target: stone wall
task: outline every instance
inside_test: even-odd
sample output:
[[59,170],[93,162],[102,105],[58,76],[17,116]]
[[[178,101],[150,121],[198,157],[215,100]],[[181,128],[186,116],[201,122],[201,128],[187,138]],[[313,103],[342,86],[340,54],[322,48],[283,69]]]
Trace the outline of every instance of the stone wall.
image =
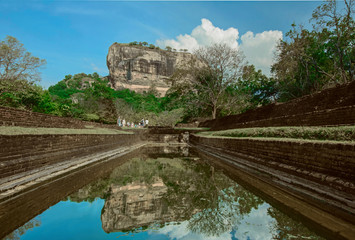
[[[355,184],[354,180],[355,164],[355,143],[347,143],[299,141],[295,140],[291,141],[281,140],[237,138],[212,138],[190,135],[190,142],[191,144],[213,156],[223,159],[222,161],[229,164],[233,167],[252,174],[257,178],[261,178],[268,182],[288,189],[297,192],[298,195],[303,195],[312,200],[327,203],[329,209],[340,209],[341,214],[347,213],[345,217],[351,219],[355,215],[355,208],[354,204],[355,198]],[[347,217],[349,213],[352,217]]]
[[128,146],[141,142],[141,136],[137,134],[111,135],[98,134],[82,135],[72,134],[74,135],[0,135],[0,179],[54,164],[59,162],[66,161],[98,152],[108,151],[123,146]]
[[61,117],[47,114],[39,113],[18,109],[0,106],[0,125],[7,126],[16,126],[33,127],[56,128],[68,128],[81,129],[86,127],[84,126],[89,126],[107,128],[117,128],[117,125],[113,124],[103,124],[94,122],[82,121],[81,120],[67,117]]
[[198,129],[182,129],[167,127],[151,126],[153,127],[148,127],[144,134],[145,138],[144,139],[151,142],[160,143],[170,143],[174,144],[178,143],[185,144],[189,142],[189,136],[190,134],[200,132],[204,130]]
[[220,130],[236,128],[264,127],[277,126],[317,126],[340,125],[355,125],[355,81],[351,82],[351,83],[333,88],[327,89],[317,93],[299,98],[283,104],[272,104],[252,110],[246,112],[241,114],[228,116],[218,119],[202,122],[198,127],[208,127],[214,130]]
[[0,237],[5,236],[32,219],[37,215],[63,199],[63,196],[67,196],[100,177],[105,176],[113,171],[111,170],[134,157],[140,152],[137,150],[109,161],[105,161],[82,168],[78,169],[70,174],[67,174],[61,177],[52,179],[44,184],[39,184],[34,191],[34,189],[26,191],[25,190],[20,194],[15,197],[11,198],[11,201],[1,201],[0,204]]

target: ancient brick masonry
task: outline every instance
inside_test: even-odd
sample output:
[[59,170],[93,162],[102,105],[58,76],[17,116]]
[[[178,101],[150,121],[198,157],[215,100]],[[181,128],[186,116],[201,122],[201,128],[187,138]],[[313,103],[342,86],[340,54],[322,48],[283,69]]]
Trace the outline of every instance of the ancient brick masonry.
[[0,211],[1,215],[0,220],[0,236],[5,236],[48,208],[63,199],[63,196],[67,196],[73,192],[94,180],[109,173],[116,167],[126,161],[130,160],[132,157],[137,156],[138,152],[134,151],[130,153],[118,158],[109,161],[105,161],[99,164],[94,164],[87,167],[78,169],[74,172],[63,177],[58,178],[44,184],[40,184],[35,191],[26,191],[18,196],[13,198],[11,201],[2,201],[0,205]]
[[99,134],[81,135],[73,134],[71,135],[0,135],[0,179],[46,166],[54,164],[58,162],[65,161],[92,154],[93,153],[106,151],[120,147],[138,143],[141,139],[141,136],[137,134],[133,135],[128,134],[120,135],[109,135]]
[[[192,143],[197,143],[206,145],[212,147],[235,152],[258,158],[263,160],[263,164],[270,165],[272,161],[277,161],[279,165],[274,167],[281,168],[281,164],[295,167],[293,168],[285,168],[284,171],[305,177],[305,174],[296,170],[304,169],[310,172],[317,172],[325,175],[343,179],[345,183],[353,180],[355,169],[355,144],[348,144],[329,142],[315,142],[293,141],[259,139],[237,138],[205,138],[192,135],[191,138]],[[324,181],[321,179],[316,179],[310,175],[309,177],[315,180]],[[352,189],[344,189],[346,192]],[[352,191],[355,191],[354,187]]]
[[254,177],[263,179],[268,182],[281,186],[305,196],[313,201],[326,204],[328,210],[333,209],[340,212],[343,218],[353,219],[355,212],[355,208],[353,204],[355,193],[355,184],[354,180],[355,164],[355,143],[344,143],[312,141],[294,141],[248,138],[209,138],[196,135],[190,136],[190,143],[210,155],[217,155],[224,162],[235,168],[254,174]]
[[65,117],[61,117],[47,114],[39,113],[18,109],[0,106],[0,125],[7,126],[23,126],[34,127],[57,128],[69,128],[80,129],[85,128],[85,126],[101,127],[106,128],[117,128],[117,125],[103,124],[94,122],[82,121],[78,119],[71,118]]
[[203,127],[208,127],[214,130],[220,130],[238,128],[265,127],[278,126],[318,126],[341,125],[355,125],[355,81],[348,84],[333,88],[327,89],[317,93],[299,98],[283,104],[272,104],[252,110],[246,112],[241,114],[228,116],[218,119],[203,122],[198,126]]

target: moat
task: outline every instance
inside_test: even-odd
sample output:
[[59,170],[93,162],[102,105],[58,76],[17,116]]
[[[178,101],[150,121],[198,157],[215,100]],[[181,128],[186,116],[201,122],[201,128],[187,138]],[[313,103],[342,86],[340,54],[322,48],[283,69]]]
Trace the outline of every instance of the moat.
[[[247,186],[243,186],[224,170],[212,166],[192,148],[181,146],[179,147],[147,147],[136,152],[126,159],[118,161],[113,165],[106,166],[108,169],[97,171],[97,179],[92,178],[92,171],[84,172],[70,179],[69,184],[57,183],[63,186],[71,186],[66,189],[51,187],[38,193],[44,196],[46,204],[53,205],[47,209],[34,209],[30,207],[14,217],[19,219],[26,218],[30,220],[3,239],[238,239],[322,239],[301,223],[280,210],[274,205],[270,204],[261,197],[249,191]],[[81,182],[87,178],[86,186],[77,186],[76,182]],[[62,199],[60,202],[50,199],[54,197]]]

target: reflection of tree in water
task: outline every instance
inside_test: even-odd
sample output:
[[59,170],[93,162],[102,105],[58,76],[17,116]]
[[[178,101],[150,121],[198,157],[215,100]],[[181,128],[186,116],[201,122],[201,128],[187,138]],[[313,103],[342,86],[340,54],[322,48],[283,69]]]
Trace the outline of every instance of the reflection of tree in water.
[[249,214],[252,209],[257,209],[259,205],[263,203],[263,200],[254,195],[235,183],[234,185],[228,188],[215,192],[218,197],[217,201],[193,216],[189,221],[188,227],[191,231],[200,233],[211,236],[217,236],[236,229],[244,215]]
[[295,221],[275,208],[271,207],[268,210],[268,214],[273,218],[275,219],[273,229],[269,229],[271,230],[273,235],[273,239],[284,240],[302,239],[323,240],[324,238],[318,236],[307,228],[300,222]]
[[238,202],[234,201],[234,197],[230,195],[230,192],[234,192],[234,187],[231,187],[225,190],[222,190],[216,204],[212,204],[208,199],[202,199],[209,203],[213,208],[208,207],[193,215],[191,219],[189,220],[188,227],[191,231],[208,235],[213,235],[217,236],[225,232],[230,232],[233,226],[237,225],[240,219],[239,212],[239,207]]
[[14,231],[10,234],[6,236],[3,240],[19,240],[23,234],[24,235],[28,230],[30,230],[41,225],[41,221],[37,218],[34,218],[22,226],[18,228],[18,229]]
[[[186,220],[190,219],[188,226],[191,231],[202,233],[209,235],[219,235],[232,229],[243,215],[249,213],[253,208],[257,209],[258,205],[262,204],[262,200],[244,189],[222,173],[214,170],[209,164],[189,158],[173,158],[143,159],[135,158],[128,162],[113,170],[109,177],[100,179],[81,189],[77,193],[70,195],[70,200],[75,201],[92,201],[97,197],[106,199],[110,193],[110,186],[123,186],[135,182],[151,184],[158,178],[162,179],[164,183],[168,188],[167,192],[163,197],[164,205],[174,215],[174,219],[179,220]],[[165,208],[161,211],[167,211]]]
[[[108,177],[100,179],[85,187],[69,197],[73,201],[92,201],[96,198],[109,199],[112,186],[125,186],[134,183],[138,183],[153,184],[157,179],[161,179],[168,188],[167,192],[163,196],[161,200],[163,202],[161,211],[165,213],[171,214],[173,221],[179,221],[188,220],[188,227],[191,231],[211,236],[217,236],[227,232],[238,231],[238,223],[246,216],[250,214],[253,209],[257,210],[264,201],[239,185],[222,173],[218,171],[205,162],[191,158],[165,158],[149,159],[135,158],[115,169]],[[268,214],[275,219],[274,228],[271,229],[274,239],[320,239],[307,229],[300,223],[294,221],[284,214],[271,207],[268,209]],[[151,228],[158,223],[152,223]]]
[[174,209],[174,213],[178,215],[180,219],[189,219],[188,227],[191,231],[205,234],[206,235],[213,235],[217,236],[232,229],[245,214],[249,214],[252,209],[257,209],[259,205],[264,201],[238,185],[232,180],[222,173],[214,170],[209,164],[202,162],[189,161],[187,167],[181,171],[175,172],[175,176],[169,174],[162,177],[166,185],[169,186],[168,193],[166,196],[166,200],[170,208]]
[[69,200],[73,202],[79,202],[77,203],[84,201],[91,202],[95,201],[96,198],[99,198],[106,199],[109,193],[109,189],[110,181],[109,177],[104,177],[106,178],[101,178],[90,184],[80,189],[76,192],[72,194],[68,197]]

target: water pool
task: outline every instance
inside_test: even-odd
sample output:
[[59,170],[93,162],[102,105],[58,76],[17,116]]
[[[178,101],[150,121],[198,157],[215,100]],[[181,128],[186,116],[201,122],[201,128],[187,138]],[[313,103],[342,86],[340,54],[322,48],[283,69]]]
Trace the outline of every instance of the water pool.
[[323,239],[310,230],[300,222],[293,219],[227,176],[222,170],[212,166],[205,160],[199,157],[186,147],[174,148],[147,148],[128,160],[121,162],[103,174],[98,174],[98,178],[66,195],[62,196],[62,200],[53,205],[8,235],[5,239],[137,239],[215,239],[261,240],[274,239]]

